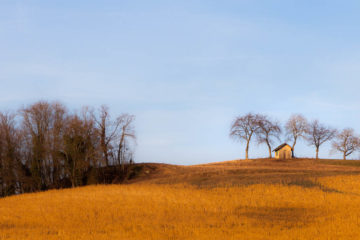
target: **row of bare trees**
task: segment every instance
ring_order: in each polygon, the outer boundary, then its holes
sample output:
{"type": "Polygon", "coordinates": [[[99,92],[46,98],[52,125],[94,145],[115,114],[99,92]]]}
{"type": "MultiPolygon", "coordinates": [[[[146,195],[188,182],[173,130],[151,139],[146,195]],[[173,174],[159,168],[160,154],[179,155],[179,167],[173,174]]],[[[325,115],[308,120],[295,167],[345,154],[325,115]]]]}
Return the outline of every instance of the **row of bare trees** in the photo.
{"type": "Polygon", "coordinates": [[[339,131],[316,120],[309,122],[305,117],[300,114],[292,115],[288,120],[283,129],[279,122],[265,115],[248,113],[248,114],[242,116],[236,117],[231,126],[230,131],[230,137],[236,140],[244,141],[246,143],[245,152],[246,159],[248,159],[248,153],[251,140],[255,137],[258,144],[266,144],[269,152],[269,158],[272,158],[272,149],[276,140],[280,141],[282,136],[285,135],[286,140],[291,142],[291,146],[294,154],[295,147],[298,141],[302,139],[315,148],[316,156],[317,160],[319,157],[319,148],[326,142],[332,141],[332,151],[337,151],[343,153],[343,159],[345,160],[347,156],[360,149],[360,138],[351,127],[339,131]]]}
{"type": "Polygon", "coordinates": [[[6,112],[0,113],[0,196],[6,196],[19,193],[30,192],[55,188],[72,187],[84,185],[92,169],[115,167],[119,169],[119,173],[124,172],[128,163],[132,162],[133,151],[131,143],[135,141],[134,124],[134,115],[122,114],[116,118],[111,118],[108,107],[104,106],[97,110],[85,107],[79,111],[71,112],[61,103],[41,101],[25,107],[14,113],[6,112]]]}

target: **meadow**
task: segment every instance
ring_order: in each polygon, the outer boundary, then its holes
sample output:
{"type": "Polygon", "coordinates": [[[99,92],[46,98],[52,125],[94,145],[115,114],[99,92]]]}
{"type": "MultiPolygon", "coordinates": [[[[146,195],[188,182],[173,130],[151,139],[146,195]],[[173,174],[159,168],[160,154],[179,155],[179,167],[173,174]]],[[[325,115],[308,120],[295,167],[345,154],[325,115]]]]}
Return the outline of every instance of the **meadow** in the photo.
{"type": "MultiPolygon", "coordinates": [[[[338,174],[329,176],[314,176],[298,178],[292,181],[264,183],[241,184],[235,185],[228,182],[218,185],[194,184],[190,182],[176,183],[165,183],[159,180],[140,181],[122,185],[99,185],[19,195],[0,199],[0,239],[159,239],[360,239],[360,176],[356,174],[338,174]]],[[[213,165],[208,166],[212,169],[222,169],[213,165]]],[[[261,176],[265,171],[260,171],[261,176]]]]}

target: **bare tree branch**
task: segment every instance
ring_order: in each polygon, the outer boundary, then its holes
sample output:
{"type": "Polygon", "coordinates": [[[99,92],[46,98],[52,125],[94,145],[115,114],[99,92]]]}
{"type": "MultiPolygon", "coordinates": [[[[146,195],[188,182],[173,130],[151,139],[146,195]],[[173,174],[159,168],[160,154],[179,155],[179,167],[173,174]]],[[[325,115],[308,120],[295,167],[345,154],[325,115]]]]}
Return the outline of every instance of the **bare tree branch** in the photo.
{"type": "Polygon", "coordinates": [[[318,159],[319,151],[320,146],[324,143],[328,141],[329,141],[335,137],[337,131],[334,129],[330,127],[328,127],[318,122],[320,121],[317,120],[313,120],[309,125],[307,132],[307,139],[309,143],[309,144],[314,146],[316,150],[316,159],[318,159]]]}
{"type": "Polygon", "coordinates": [[[254,134],[258,132],[259,128],[260,128],[259,123],[261,116],[257,114],[248,113],[247,115],[237,117],[233,122],[231,127],[230,130],[230,137],[237,140],[242,140],[246,142],[246,146],[245,151],[246,159],[248,159],[248,154],[249,146],[251,139],[254,134]]]}
{"type": "Polygon", "coordinates": [[[280,141],[281,128],[279,122],[270,120],[268,116],[264,115],[259,115],[260,117],[258,122],[259,126],[259,129],[256,135],[257,139],[257,142],[260,144],[264,143],[267,145],[269,152],[269,158],[272,158],[272,146],[274,142],[274,138],[280,141]]]}
{"type": "Polygon", "coordinates": [[[343,153],[343,159],[346,160],[346,157],[350,155],[355,151],[357,151],[360,147],[360,140],[355,134],[354,129],[350,128],[346,128],[341,132],[336,135],[336,138],[333,142],[332,146],[333,150],[338,151],[343,153]]]}
{"type": "Polygon", "coordinates": [[[292,140],[292,145],[293,155],[294,153],[295,146],[300,137],[301,138],[305,138],[306,137],[306,133],[308,126],[307,120],[300,114],[294,114],[296,115],[292,115],[286,123],[285,127],[287,138],[288,136],[288,140],[292,140]]]}

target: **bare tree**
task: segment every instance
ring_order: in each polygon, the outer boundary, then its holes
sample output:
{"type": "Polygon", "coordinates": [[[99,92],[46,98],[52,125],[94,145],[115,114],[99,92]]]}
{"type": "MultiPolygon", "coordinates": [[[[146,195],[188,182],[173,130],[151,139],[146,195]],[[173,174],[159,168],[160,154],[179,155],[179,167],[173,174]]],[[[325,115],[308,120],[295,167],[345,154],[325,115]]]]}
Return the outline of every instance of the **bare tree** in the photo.
{"type": "Polygon", "coordinates": [[[126,147],[127,139],[136,140],[136,137],[133,124],[134,124],[135,117],[136,116],[127,114],[123,114],[118,117],[116,121],[119,126],[120,132],[118,136],[118,140],[117,155],[118,164],[122,166],[122,170],[124,171],[126,159],[125,158],[125,154],[126,152],[129,148],[126,147]]]}
{"type": "Polygon", "coordinates": [[[292,140],[292,145],[293,155],[294,153],[294,149],[296,144],[300,137],[301,138],[305,138],[306,136],[306,132],[308,127],[308,123],[305,117],[304,117],[300,114],[295,114],[290,117],[285,126],[286,134],[289,140],[292,140]]]}
{"type": "Polygon", "coordinates": [[[360,148],[360,142],[359,138],[355,135],[354,129],[350,128],[346,128],[341,132],[336,135],[336,138],[332,145],[333,150],[338,151],[343,153],[343,158],[345,161],[347,156],[348,156],[360,148]]]}
{"type": "Polygon", "coordinates": [[[259,124],[259,120],[261,119],[261,115],[249,113],[245,115],[237,117],[233,122],[230,129],[230,137],[240,141],[242,140],[246,142],[246,146],[245,151],[246,159],[248,159],[248,154],[250,142],[253,135],[257,133],[260,127],[259,124]]]}
{"type": "Polygon", "coordinates": [[[21,168],[21,161],[20,148],[21,136],[20,132],[16,128],[15,115],[10,113],[0,113],[0,196],[6,196],[21,192],[20,190],[21,186],[21,180],[22,175],[21,168]]]}
{"type": "Polygon", "coordinates": [[[36,190],[49,188],[51,186],[56,185],[62,180],[62,161],[59,152],[62,147],[62,137],[64,130],[65,119],[67,115],[66,107],[60,103],[56,102],[51,103],[42,101],[33,104],[21,110],[23,132],[25,136],[25,141],[28,146],[27,152],[29,157],[28,161],[30,166],[30,170],[34,180],[36,181],[36,190]]]}
{"type": "Polygon", "coordinates": [[[47,151],[47,146],[51,123],[51,118],[52,112],[51,105],[47,102],[40,101],[26,108],[21,111],[23,119],[23,127],[25,131],[30,147],[29,151],[31,155],[30,164],[30,168],[32,177],[36,184],[35,185],[36,190],[46,189],[49,184],[50,180],[48,176],[47,172],[49,168],[48,164],[47,151]]]}
{"type": "Polygon", "coordinates": [[[52,186],[57,187],[61,187],[60,183],[64,177],[63,172],[63,166],[64,164],[60,155],[59,152],[63,147],[63,134],[64,134],[67,115],[68,115],[66,107],[62,104],[57,102],[51,103],[52,112],[49,135],[47,142],[49,154],[48,159],[49,157],[49,165],[50,169],[49,170],[51,182],[52,186]]]}
{"type": "Polygon", "coordinates": [[[135,116],[127,114],[123,114],[113,121],[110,117],[107,106],[101,106],[98,116],[96,117],[92,108],[84,107],[81,112],[69,113],[63,104],[56,102],[39,101],[21,109],[19,115],[7,113],[0,113],[0,197],[19,193],[81,185],[88,183],[111,182],[113,177],[117,179],[120,176],[111,169],[101,167],[111,163],[120,165],[124,171],[126,162],[132,162],[134,142],[130,141],[135,139],[134,122],[135,116]]]}
{"type": "Polygon", "coordinates": [[[315,146],[316,152],[316,159],[318,159],[319,149],[322,144],[334,138],[336,134],[336,130],[330,127],[328,127],[318,122],[320,121],[316,120],[315,120],[311,122],[307,131],[307,139],[310,145],[311,145],[315,146]]]}
{"type": "Polygon", "coordinates": [[[281,129],[280,124],[276,121],[274,121],[270,120],[268,116],[264,115],[260,115],[259,122],[258,120],[259,127],[258,131],[256,134],[257,140],[259,144],[265,143],[267,145],[269,152],[269,158],[272,158],[272,146],[274,142],[274,138],[280,140],[281,129]]]}
{"type": "Polygon", "coordinates": [[[91,115],[85,107],[81,115],[75,115],[67,117],[67,122],[65,131],[64,136],[64,148],[62,152],[63,157],[65,162],[65,171],[70,180],[73,187],[78,186],[82,184],[82,180],[85,173],[91,166],[97,166],[96,157],[96,137],[94,123],[93,119],[88,117],[91,115]]]}
{"type": "Polygon", "coordinates": [[[111,150],[113,149],[112,142],[116,139],[121,122],[122,122],[121,119],[116,119],[118,120],[112,121],[110,116],[108,107],[104,105],[103,104],[100,108],[99,113],[99,117],[94,117],[95,120],[97,124],[97,130],[100,137],[100,146],[104,160],[105,160],[105,165],[108,166],[110,165],[111,150]]]}

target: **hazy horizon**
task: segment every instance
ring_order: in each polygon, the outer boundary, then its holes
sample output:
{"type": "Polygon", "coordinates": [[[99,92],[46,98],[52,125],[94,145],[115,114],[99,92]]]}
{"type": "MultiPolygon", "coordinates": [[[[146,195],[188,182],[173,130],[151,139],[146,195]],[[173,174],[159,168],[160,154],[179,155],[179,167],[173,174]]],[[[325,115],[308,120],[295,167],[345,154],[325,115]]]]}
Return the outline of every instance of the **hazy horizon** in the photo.
{"type": "MultiPolygon", "coordinates": [[[[137,146],[135,156],[136,162],[159,162],[179,164],[192,164],[244,158],[244,144],[229,139],[229,129],[234,117],[250,112],[266,114],[284,123],[294,113],[301,113],[310,120],[318,119],[323,123],[339,129],[351,127],[359,133],[360,43],[359,19],[360,1],[301,1],[297,2],[281,1],[185,1],[179,2],[157,1],[35,1],[5,1],[0,2],[0,111],[15,110],[39,100],[60,101],[73,110],[87,104],[96,108],[103,104],[108,105],[113,116],[126,112],[136,115],[137,146]]],[[[295,152],[298,157],[315,157],[315,150],[302,140],[296,147],[295,152]]],[[[258,146],[254,140],[250,147],[250,158],[267,157],[267,149],[265,145],[258,146]]],[[[331,148],[327,144],[320,148],[320,158],[341,158],[340,154],[329,154],[331,148]]],[[[356,153],[348,158],[359,158],[360,154],[356,153]]]]}

